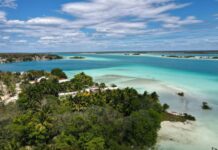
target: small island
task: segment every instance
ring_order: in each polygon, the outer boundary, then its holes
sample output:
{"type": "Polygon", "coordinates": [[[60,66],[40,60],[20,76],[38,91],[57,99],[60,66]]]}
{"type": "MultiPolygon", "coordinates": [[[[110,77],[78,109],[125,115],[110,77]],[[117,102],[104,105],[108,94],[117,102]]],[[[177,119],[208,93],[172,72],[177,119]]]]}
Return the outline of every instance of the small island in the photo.
{"type": "Polygon", "coordinates": [[[85,59],[85,57],[79,56],[73,56],[69,58],[72,59],[77,59],[81,60],[85,59]]]}
{"type": "Polygon", "coordinates": [[[19,62],[35,61],[44,60],[49,60],[62,59],[62,57],[58,55],[52,54],[39,54],[23,53],[15,53],[17,54],[11,53],[0,53],[0,64],[8,63],[19,62]]]}

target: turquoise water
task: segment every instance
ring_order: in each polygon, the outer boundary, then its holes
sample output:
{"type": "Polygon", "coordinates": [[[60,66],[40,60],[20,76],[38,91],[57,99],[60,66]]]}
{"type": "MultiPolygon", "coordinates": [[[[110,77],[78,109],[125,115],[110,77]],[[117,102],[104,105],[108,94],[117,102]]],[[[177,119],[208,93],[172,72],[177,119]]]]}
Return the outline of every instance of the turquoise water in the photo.
{"type": "MultiPolygon", "coordinates": [[[[160,96],[161,102],[170,104],[172,112],[173,111],[192,113],[197,119],[198,128],[193,132],[197,135],[206,137],[208,138],[201,138],[197,139],[193,142],[188,143],[184,143],[168,141],[160,142],[160,149],[211,149],[211,146],[218,147],[218,120],[217,116],[218,112],[218,61],[214,60],[203,60],[181,59],[177,59],[163,58],[149,55],[133,56],[126,56],[123,54],[72,54],[60,53],[58,54],[65,57],[61,60],[28,62],[5,64],[0,64],[0,70],[5,71],[15,71],[13,72],[31,70],[50,70],[57,67],[63,69],[69,77],[73,77],[73,75],[82,71],[94,77],[95,80],[101,82],[105,82],[109,84],[114,83],[121,87],[131,86],[135,88],[140,92],[147,90],[150,92],[157,91],[160,96]],[[201,102],[206,101],[213,107],[213,111],[206,112],[201,110],[201,102]],[[83,56],[87,58],[84,60],[72,60],[68,58],[71,56],[83,56]],[[181,91],[185,92],[185,98],[178,97],[176,93],[177,91],[181,91]]],[[[210,54],[215,56],[218,54],[210,54]]]]}

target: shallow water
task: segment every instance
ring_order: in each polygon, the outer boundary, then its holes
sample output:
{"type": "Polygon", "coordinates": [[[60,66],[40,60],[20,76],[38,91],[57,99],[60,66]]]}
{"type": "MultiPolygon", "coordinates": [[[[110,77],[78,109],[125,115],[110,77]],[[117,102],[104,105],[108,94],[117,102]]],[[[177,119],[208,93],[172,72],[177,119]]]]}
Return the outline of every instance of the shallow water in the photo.
{"type": "Polygon", "coordinates": [[[64,70],[70,78],[75,74],[83,71],[92,76],[93,76],[96,81],[110,84],[114,83],[121,87],[125,87],[127,86],[136,88],[140,93],[146,90],[150,92],[157,91],[160,96],[161,103],[169,103],[171,111],[186,112],[196,116],[197,120],[195,126],[190,132],[187,132],[187,136],[182,136],[183,130],[179,129],[175,130],[169,134],[181,135],[181,138],[174,141],[167,139],[161,139],[158,144],[158,149],[211,149],[212,146],[218,148],[218,116],[217,118],[218,110],[218,61],[210,60],[173,59],[154,56],[150,55],[132,56],[126,56],[123,54],[65,54],[59,53],[65,58],[62,60],[44,61],[34,62],[28,62],[5,64],[0,65],[0,70],[7,71],[13,71],[40,70],[49,70],[58,67],[64,70]],[[206,101],[213,107],[213,111],[201,111],[201,102],[206,101]],[[73,60],[68,58],[71,56],[83,56],[87,58],[84,60],[73,60]],[[179,97],[176,92],[184,92],[186,97],[179,97]]]}

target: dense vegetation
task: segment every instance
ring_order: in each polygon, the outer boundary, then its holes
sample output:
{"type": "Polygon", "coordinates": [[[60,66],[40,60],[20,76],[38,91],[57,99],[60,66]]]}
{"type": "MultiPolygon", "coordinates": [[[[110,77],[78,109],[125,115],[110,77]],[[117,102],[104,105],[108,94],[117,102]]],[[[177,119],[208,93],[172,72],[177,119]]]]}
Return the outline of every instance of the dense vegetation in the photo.
{"type": "Polygon", "coordinates": [[[48,60],[59,59],[63,58],[59,56],[58,55],[50,54],[33,54],[23,53],[19,54],[15,53],[17,54],[9,53],[0,53],[0,63],[4,63],[19,62],[28,61],[43,60],[48,60]]]}
{"type": "Polygon", "coordinates": [[[5,115],[0,115],[0,149],[4,150],[13,149],[32,149],[41,150],[45,149],[68,150],[98,150],[109,149],[113,150],[144,149],[151,148],[156,142],[157,136],[157,132],[160,128],[161,121],[164,120],[163,115],[169,107],[166,103],[163,107],[159,102],[158,96],[155,92],[150,94],[146,92],[139,94],[135,89],[129,88],[113,90],[103,90],[106,84],[95,84],[91,77],[82,72],[69,81],[64,83],[58,83],[59,75],[54,77],[54,73],[36,72],[30,71],[31,75],[25,75],[25,79],[22,87],[22,91],[16,104],[5,105],[1,102],[0,109],[0,113],[5,115]],[[59,93],[74,90],[80,91],[75,97],[69,96],[59,97],[59,93]],[[49,77],[33,84],[27,83],[28,79],[34,79],[40,75],[49,77]],[[82,90],[94,84],[100,88],[95,92],[87,92],[82,90]]]}

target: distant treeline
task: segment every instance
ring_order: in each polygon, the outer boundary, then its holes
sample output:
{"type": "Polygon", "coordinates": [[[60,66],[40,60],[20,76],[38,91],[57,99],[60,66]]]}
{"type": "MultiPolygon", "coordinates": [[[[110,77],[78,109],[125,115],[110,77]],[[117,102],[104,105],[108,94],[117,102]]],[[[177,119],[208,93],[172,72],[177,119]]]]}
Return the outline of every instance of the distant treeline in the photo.
{"type": "Polygon", "coordinates": [[[162,57],[176,58],[180,58],[189,59],[218,59],[218,56],[188,56],[190,55],[186,56],[172,55],[167,55],[169,56],[165,55],[162,55],[162,57]]]}
{"type": "Polygon", "coordinates": [[[153,53],[176,53],[191,54],[214,54],[218,53],[218,50],[207,50],[209,51],[204,50],[192,51],[188,50],[190,51],[186,50],[188,51],[183,50],[177,51],[169,51],[160,50],[156,51],[104,51],[88,52],[66,52],[64,53],[73,54],[89,53],[103,54],[112,53],[138,53],[142,54],[153,53]]]}
{"type": "Polygon", "coordinates": [[[22,53],[0,53],[0,63],[6,63],[17,62],[30,61],[43,60],[47,60],[62,59],[62,57],[57,55],[51,54],[38,54],[22,53]]]}

